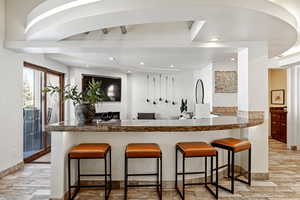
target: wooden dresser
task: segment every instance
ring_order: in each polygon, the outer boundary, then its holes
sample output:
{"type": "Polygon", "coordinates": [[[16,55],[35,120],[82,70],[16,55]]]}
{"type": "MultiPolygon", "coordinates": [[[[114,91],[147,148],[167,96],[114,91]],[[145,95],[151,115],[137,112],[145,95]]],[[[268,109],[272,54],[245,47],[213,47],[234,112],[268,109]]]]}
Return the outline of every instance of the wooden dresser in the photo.
{"type": "Polygon", "coordinates": [[[271,118],[271,136],[272,138],[282,142],[287,143],[287,114],[286,107],[272,107],[270,108],[271,118]]]}

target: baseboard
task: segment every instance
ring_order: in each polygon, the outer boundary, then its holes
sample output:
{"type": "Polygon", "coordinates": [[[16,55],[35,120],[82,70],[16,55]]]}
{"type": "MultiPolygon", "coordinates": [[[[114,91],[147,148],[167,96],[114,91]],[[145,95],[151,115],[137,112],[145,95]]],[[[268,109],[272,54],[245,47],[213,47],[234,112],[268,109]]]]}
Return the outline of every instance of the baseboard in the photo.
{"type": "MultiPolygon", "coordinates": [[[[269,173],[251,173],[251,179],[254,180],[260,181],[269,180],[269,173]]],[[[235,171],[238,173],[244,173],[248,171],[240,166],[235,166],[235,171]]]]}
{"type": "Polygon", "coordinates": [[[19,170],[24,168],[24,163],[23,161],[5,170],[1,171],[0,172],[0,179],[6,176],[19,170]]]}

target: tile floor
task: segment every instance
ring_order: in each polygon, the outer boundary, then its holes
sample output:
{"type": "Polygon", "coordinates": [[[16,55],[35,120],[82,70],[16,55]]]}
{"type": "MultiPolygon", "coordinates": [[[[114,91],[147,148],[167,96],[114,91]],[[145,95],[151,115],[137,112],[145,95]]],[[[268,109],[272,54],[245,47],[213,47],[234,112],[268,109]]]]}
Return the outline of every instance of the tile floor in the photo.
{"type": "MultiPolygon", "coordinates": [[[[237,193],[233,195],[229,193],[221,191],[219,199],[224,200],[300,200],[300,152],[298,152],[287,150],[285,145],[279,142],[270,139],[270,152],[269,156],[270,162],[270,181],[254,181],[251,188],[243,184],[237,183],[236,189],[237,193]]],[[[44,200],[49,199],[50,171],[50,165],[46,164],[31,164],[26,166],[23,170],[8,176],[0,180],[0,200],[44,200]]],[[[148,200],[157,199],[155,191],[151,189],[130,189],[128,199],[137,200],[148,200]]],[[[187,188],[187,200],[202,200],[215,199],[201,186],[187,188]]],[[[94,200],[103,199],[103,191],[91,190],[93,191],[81,191],[76,200],[94,200]]],[[[179,200],[179,197],[174,190],[165,190],[163,198],[167,200],[179,200]]],[[[113,190],[110,199],[113,200],[118,200],[123,198],[123,190],[113,190]]],[[[228,184],[224,179],[222,182],[228,184]]]]}

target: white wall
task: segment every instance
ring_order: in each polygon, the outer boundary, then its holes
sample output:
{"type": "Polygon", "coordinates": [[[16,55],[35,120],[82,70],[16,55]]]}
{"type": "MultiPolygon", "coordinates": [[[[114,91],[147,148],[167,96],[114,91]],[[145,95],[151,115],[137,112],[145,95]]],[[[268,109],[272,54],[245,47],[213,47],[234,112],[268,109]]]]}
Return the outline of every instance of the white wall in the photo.
{"type": "MultiPolygon", "coordinates": [[[[101,69],[93,68],[71,68],[70,71],[70,84],[73,85],[78,85],[79,89],[83,88],[82,87],[82,74],[98,75],[101,76],[117,77],[122,79],[122,86],[121,91],[122,89],[121,98],[121,102],[105,102],[97,105],[96,107],[96,111],[99,112],[120,112],[120,118],[122,119],[126,119],[128,118],[127,114],[128,106],[128,100],[127,74],[123,73],[117,73],[110,71],[106,71],[101,69]]],[[[71,103],[70,108],[70,117],[71,119],[75,119],[75,114],[74,107],[71,103]]]]}
{"type": "MultiPolygon", "coordinates": [[[[64,73],[68,73],[68,68],[55,62],[45,59],[44,56],[38,55],[19,54],[3,49],[1,42],[5,40],[4,36],[5,26],[4,28],[5,17],[5,0],[0,0],[0,61],[1,59],[0,68],[1,71],[0,76],[0,90],[2,95],[0,95],[0,121],[1,129],[0,136],[1,134],[0,147],[0,172],[9,168],[23,161],[23,118],[22,114],[23,70],[23,62],[26,61],[38,65],[51,68],[64,73]]],[[[26,7],[27,3],[22,3],[15,1],[21,7],[26,7]]],[[[68,80],[68,74],[65,79],[68,80]]],[[[67,109],[66,115],[68,115],[68,111],[67,109]]]]}
{"type": "MultiPolygon", "coordinates": [[[[34,64],[54,69],[58,71],[66,73],[68,72],[68,68],[64,66],[48,60],[42,56],[23,54],[17,54],[17,53],[8,51],[4,49],[0,49],[0,58],[1,62],[0,69],[1,67],[0,80],[0,89],[3,95],[0,96],[0,107],[1,137],[6,139],[0,141],[0,171],[4,170],[17,164],[23,161],[23,116],[22,112],[23,100],[23,62],[25,61],[30,62],[34,64]]],[[[67,104],[66,107],[66,120],[68,117],[69,113],[67,104]]],[[[66,77],[66,81],[68,81],[68,74],[66,77]]]]}
{"type": "Polygon", "coordinates": [[[172,85],[169,77],[168,90],[168,100],[175,100],[176,104],[177,105],[173,105],[169,102],[168,104],[158,101],[160,95],[159,88],[159,74],[151,74],[150,79],[149,88],[150,86],[149,97],[153,103],[153,97],[155,96],[155,102],[160,102],[156,105],[146,102],[147,96],[147,74],[143,73],[131,74],[129,77],[129,88],[131,88],[129,100],[129,106],[131,109],[131,114],[130,118],[136,118],[138,112],[152,112],[156,113],[158,119],[165,119],[177,117],[180,115],[180,107],[181,99],[188,99],[188,112],[194,112],[194,78],[193,71],[188,71],[186,72],[181,72],[173,74],[163,74],[162,89],[162,97],[165,101],[165,77],[167,76],[175,78],[174,97],[173,99],[172,85]],[[153,94],[153,77],[155,77],[157,83],[155,95],[153,94]]]}
{"type": "Polygon", "coordinates": [[[215,71],[237,71],[237,64],[234,62],[218,62],[211,64],[199,70],[196,70],[194,76],[195,80],[199,78],[203,80],[204,84],[205,94],[205,100],[204,98],[205,103],[210,103],[211,105],[211,109],[212,111],[212,107],[236,107],[237,105],[237,93],[215,93],[215,71]]]}
{"type": "Polygon", "coordinates": [[[223,62],[219,62],[221,63],[213,63],[213,70],[212,74],[213,78],[212,84],[213,94],[213,106],[216,107],[233,107],[237,106],[237,93],[215,93],[215,71],[237,71],[237,64],[234,62],[227,62],[229,63],[223,62]]]}
{"type": "Polygon", "coordinates": [[[213,67],[211,63],[210,65],[209,65],[205,67],[200,70],[196,70],[194,74],[195,84],[198,79],[202,79],[204,87],[204,103],[206,104],[210,104],[211,110],[212,112],[213,100],[213,67]]]}
{"type": "Polygon", "coordinates": [[[5,38],[5,0],[0,0],[0,48],[4,47],[3,46],[3,42],[5,38]]]}

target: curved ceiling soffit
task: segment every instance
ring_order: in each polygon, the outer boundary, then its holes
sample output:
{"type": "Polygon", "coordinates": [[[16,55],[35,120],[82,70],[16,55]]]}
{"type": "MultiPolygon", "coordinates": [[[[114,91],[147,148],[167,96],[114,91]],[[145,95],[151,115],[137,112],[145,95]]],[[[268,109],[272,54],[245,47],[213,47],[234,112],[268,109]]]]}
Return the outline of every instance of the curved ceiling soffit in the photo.
{"type": "MultiPolygon", "coordinates": [[[[124,25],[143,24],[165,22],[204,20],[209,22],[213,17],[223,20],[230,16],[234,19],[234,13],[236,13],[243,19],[247,19],[247,17],[242,14],[251,12],[262,15],[269,18],[281,26],[283,30],[290,33],[289,41],[285,41],[285,45],[280,50],[276,50],[276,53],[281,53],[289,48],[296,42],[297,36],[297,22],[295,17],[283,8],[266,0],[239,1],[231,0],[204,0],[200,1],[194,0],[172,0],[171,6],[169,0],[113,0],[102,0],[66,10],[45,18],[35,23],[26,33],[27,40],[46,40],[57,41],[82,33],[97,30],[104,28],[114,27],[124,25]],[[222,14],[227,16],[220,16],[222,14]]],[[[35,19],[35,15],[39,13],[38,11],[40,7],[36,7],[31,14],[28,23],[35,19]]],[[[278,46],[274,40],[270,44],[271,48],[278,46]]],[[[69,0],[58,0],[61,2],[71,1],[69,0]]],[[[284,38],[276,38],[277,41],[284,38]]],[[[49,4],[50,1],[44,2],[49,4]]],[[[45,8],[45,4],[41,4],[45,8]]]]}
{"type": "MultiPolygon", "coordinates": [[[[209,19],[211,14],[218,10],[227,8],[244,9],[248,9],[266,14],[277,18],[289,24],[296,29],[297,27],[297,22],[295,17],[283,8],[266,0],[237,1],[233,0],[224,0],[220,2],[219,0],[203,0],[199,1],[193,0],[172,0],[171,5],[169,0],[118,0],[89,0],[91,3],[65,10],[49,16],[37,22],[27,31],[26,35],[28,40],[53,40],[57,41],[80,33],[121,25],[142,24],[148,23],[177,21],[194,20],[205,20],[209,19]],[[209,10],[203,9],[208,8],[209,10]]],[[[46,12],[45,7],[49,5],[48,10],[53,10],[53,8],[58,7],[58,3],[51,5],[48,3],[55,2],[61,2],[62,5],[71,0],[48,1],[37,6],[30,14],[27,24],[29,24],[42,13],[38,13],[39,9],[46,12]]]]}

